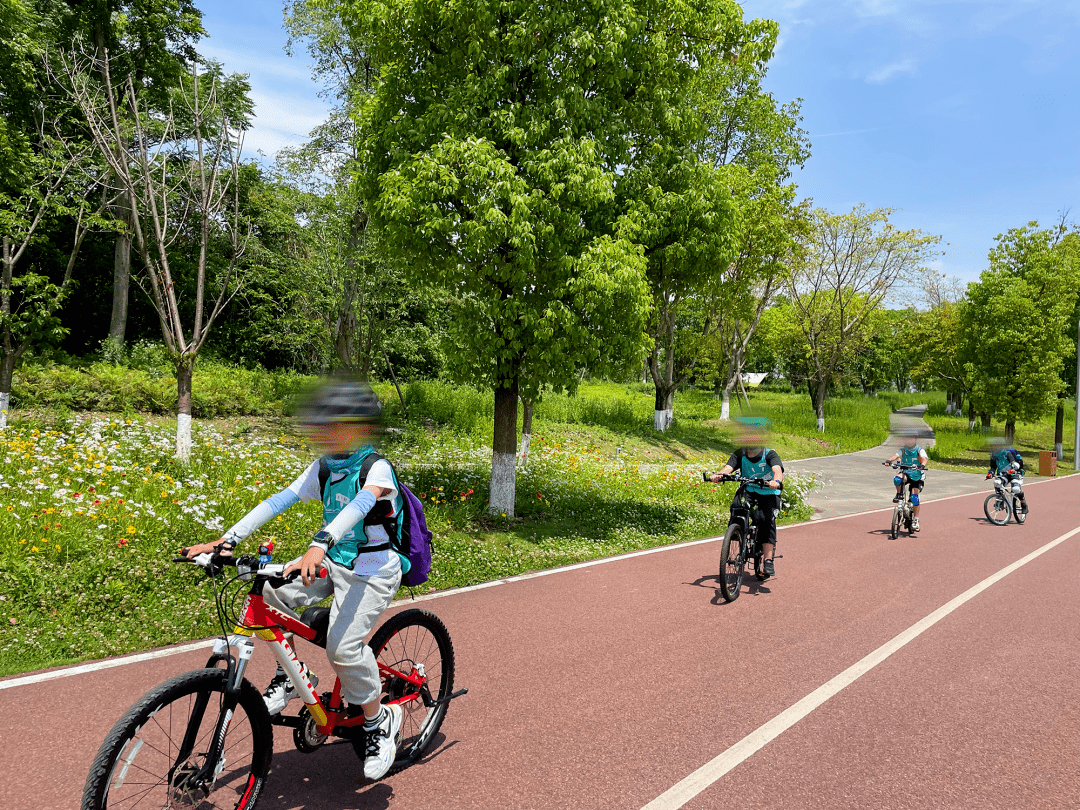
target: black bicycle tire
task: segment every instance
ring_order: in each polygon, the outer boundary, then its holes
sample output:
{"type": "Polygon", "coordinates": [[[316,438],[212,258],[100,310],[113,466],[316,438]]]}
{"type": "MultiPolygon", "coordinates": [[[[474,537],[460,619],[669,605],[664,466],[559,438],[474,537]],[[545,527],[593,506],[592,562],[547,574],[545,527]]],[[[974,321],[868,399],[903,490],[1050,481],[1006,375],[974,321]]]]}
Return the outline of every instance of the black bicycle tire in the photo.
{"type": "MultiPolygon", "coordinates": [[[[449,633],[443,622],[435,614],[419,609],[409,609],[396,614],[378,628],[368,643],[376,658],[392,638],[407,627],[419,625],[429,630],[435,639],[439,649],[443,668],[438,695],[431,695],[436,700],[444,698],[452,692],[455,666],[453,644],[449,633]]],[[[399,751],[394,763],[388,772],[387,776],[397,773],[420,760],[438,733],[445,718],[449,702],[442,702],[426,722],[422,740],[418,740],[406,751],[399,751]]],[[[354,750],[362,761],[365,755],[364,749],[366,741],[361,737],[352,739],[354,750]]]]}
{"type": "MultiPolygon", "coordinates": [[[[729,525],[722,542],[719,581],[721,594],[726,602],[732,602],[739,597],[745,568],[745,559],[738,568],[734,587],[729,587],[727,575],[727,563],[732,539],[736,538],[741,546],[742,535],[741,528],[736,525],[729,525]]],[[[739,552],[741,555],[741,547],[739,547],[739,552]]]]}
{"type": "Polygon", "coordinates": [[[899,508],[894,508],[892,516],[892,520],[890,534],[891,539],[896,540],[899,535],[899,528],[901,520],[899,508]]]}
{"type": "Polygon", "coordinates": [[[1007,525],[1012,516],[1011,509],[1008,499],[996,492],[993,492],[984,501],[984,513],[990,523],[1001,526],[1007,525]],[[990,503],[994,498],[1001,498],[1006,505],[1006,519],[1002,521],[995,520],[991,515],[989,507],[990,503]]]}
{"type": "MultiPolygon", "coordinates": [[[[227,673],[222,669],[204,669],[183,673],[153,688],[128,709],[105,738],[91,766],[84,789],[81,810],[105,810],[115,764],[127,743],[154,714],[180,698],[198,693],[200,684],[214,692],[225,692],[227,673]]],[[[255,780],[246,794],[236,806],[236,810],[252,810],[259,798],[270,770],[273,751],[273,730],[262,696],[250,682],[244,679],[237,708],[242,708],[252,724],[253,749],[251,770],[255,780]]]]}
{"type": "Polygon", "coordinates": [[[1012,499],[1012,518],[1018,525],[1022,525],[1025,523],[1027,515],[1024,513],[1022,508],[1023,504],[1018,496],[1014,496],[1012,499]]]}

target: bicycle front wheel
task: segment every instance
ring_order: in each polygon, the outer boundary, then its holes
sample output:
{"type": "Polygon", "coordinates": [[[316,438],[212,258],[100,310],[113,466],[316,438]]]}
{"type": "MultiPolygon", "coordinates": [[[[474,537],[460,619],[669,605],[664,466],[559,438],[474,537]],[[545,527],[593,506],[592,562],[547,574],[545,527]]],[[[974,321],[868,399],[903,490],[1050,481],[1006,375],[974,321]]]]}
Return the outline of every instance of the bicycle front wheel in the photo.
{"type": "Polygon", "coordinates": [[[130,808],[198,808],[202,810],[250,810],[255,806],[270,767],[272,752],[272,727],[260,693],[246,680],[239,695],[227,694],[225,670],[206,669],[181,674],[150,691],[124,714],[104,741],[92,765],[83,793],[82,810],[126,810],[130,808]]]}
{"type": "Polygon", "coordinates": [[[726,602],[731,602],[738,598],[744,573],[745,561],[742,555],[742,532],[739,526],[733,525],[728,527],[722,542],[719,578],[721,593],[726,602]]]}
{"type": "Polygon", "coordinates": [[[996,492],[988,496],[984,502],[984,512],[988,520],[996,525],[1003,526],[1009,522],[1012,511],[1008,497],[996,492]]]}
{"type": "Polygon", "coordinates": [[[1022,524],[1025,522],[1027,515],[1023,508],[1023,502],[1017,497],[1013,497],[1012,502],[1012,517],[1018,524],[1022,524]]]}
{"type": "Polygon", "coordinates": [[[899,529],[901,521],[901,513],[899,508],[894,508],[891,525],[890,534],[891,539],[896,540],[899,534],[899,529]]]}
{"type": "MultiPolygon", "coordinates": [[[[451,638],[443,622],[431,612],[411,608],[395,615],[376,631],[369,643],[378,663],[386,667],[380,673],[382,684],[382,702],[398,702],[403,712],[401,736],[395,761],[389,773],[396,773],[419,760],[435,737],[445,717],[448,705],[447,697],[453,692],[454,654],[451,638]],[[424,684],[419,687],[399,675],[412,676],[423,676],[424,684]]],[[[364,740],[356,739],[352,742],[359,757],[364,758],[364,740]]]]}

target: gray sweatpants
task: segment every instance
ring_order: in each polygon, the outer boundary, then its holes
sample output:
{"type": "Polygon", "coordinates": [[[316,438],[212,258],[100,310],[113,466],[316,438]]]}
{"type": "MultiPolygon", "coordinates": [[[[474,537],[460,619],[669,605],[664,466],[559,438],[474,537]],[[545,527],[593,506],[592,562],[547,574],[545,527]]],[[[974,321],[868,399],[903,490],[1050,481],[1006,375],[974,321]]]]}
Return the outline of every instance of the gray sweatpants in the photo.
{"type": "Polygon", "coordinates": [[[328,576],[305,587],[299,578],[276,589],[265,586],[262,594],[270,606],[296,617],[294,608],[313,605],[333,594],[326,646],[327,657],[341,681],[343,697],[353,706],[378,699],[381,686],[375,657],[365,642],[379,617],[390,604],[400,584],[401,576],[400,568],[394,576],[357,576],[350,570],[327,560],[328,576]]]}

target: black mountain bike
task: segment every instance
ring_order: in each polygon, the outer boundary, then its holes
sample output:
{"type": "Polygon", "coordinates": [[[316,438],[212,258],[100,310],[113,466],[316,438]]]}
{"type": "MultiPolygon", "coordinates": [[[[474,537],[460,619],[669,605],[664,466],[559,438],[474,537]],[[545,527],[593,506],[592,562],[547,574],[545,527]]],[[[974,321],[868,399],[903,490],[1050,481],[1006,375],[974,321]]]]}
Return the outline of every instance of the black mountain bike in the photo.
{"type": "MultiPolygon", "coordinates": [[[[758,527],[753,520],[753,511],[746,496],[746,487],[751,484],[766,486],[770,482],[763,478],[749,478],[738,475],[726,475],[721,477],[720,482],[738,482],[740,486],[735,495],[730,510],[729,525],[722,542],[719,574],[720,590],[725,601],[732,602],[739,596],[747,562],[753,560],[754,574],[760,582],[768,578],[764,575],[762,549],[758,537],[758,527]]],[[[705,482],[712,482],[707,472],[702,474],[705,482]]],[[[776,491],[778,495],[782,490],[782,486],[776,491]]],[[[782,554],[775,557],[782,558],[782,554]]]]}
{"type": "Polygon", "coordinates": [[[884,465],[900,471],[902,480],[900,500],[895,505],[892,517],[890,532],[891,539],[897,540],[901,526],[905,528],[909,535],[913,534],[914,507],[910,499],[910,480],[906,472],[914,469],[926,471],[926,467],[922,465],[904,465],[897,462],[883,462],[884,465]]]}

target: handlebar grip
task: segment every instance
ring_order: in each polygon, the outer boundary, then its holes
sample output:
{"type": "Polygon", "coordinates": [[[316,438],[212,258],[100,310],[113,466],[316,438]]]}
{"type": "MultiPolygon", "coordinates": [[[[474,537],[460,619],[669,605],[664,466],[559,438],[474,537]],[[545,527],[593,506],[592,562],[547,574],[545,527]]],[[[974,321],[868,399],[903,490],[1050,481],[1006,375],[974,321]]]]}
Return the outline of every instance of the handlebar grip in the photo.
{"type": "Polygon", "coordinates": [[[706,483],[711,483],[711,479],[709,474],[703,470],[702,475],[703,481],[706,483]]]}

